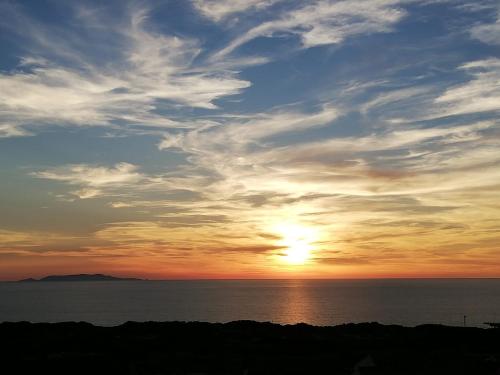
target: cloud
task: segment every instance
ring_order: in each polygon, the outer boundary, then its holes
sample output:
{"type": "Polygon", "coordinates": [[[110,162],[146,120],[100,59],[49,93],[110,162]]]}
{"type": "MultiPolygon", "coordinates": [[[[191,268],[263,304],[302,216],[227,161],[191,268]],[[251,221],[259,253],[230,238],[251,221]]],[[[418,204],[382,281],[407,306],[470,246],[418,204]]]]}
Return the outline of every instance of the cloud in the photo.
{"type": "Polygon", "coordinates": [[[464,71],[472,77],[470,81],[452,87],[446,90],[442,95],[435,99],[435,102],[439,107],[442,116],[447,116],[500,110],[500,72],[500,59],[490,58],[491,59],[478,60],[461,65],[460,69],[464,71]]]}
{"type": "Polygon", "coordinates": [[[69,165],[46,170],[32,173],[33,176],[44,179],[64,182],[70,185],[74,185],[83,186],[78,190],[70,193],[77,196],[81,199],[86,199],[95,197],[104,194],[104,189],[110,189],[138,183],[146,177],[138,172],[138,167],[129,163],[122,162],[117,164],[112,167],[96,166],[81,164],[69,165]]]}
{"type": "Polygon", "coordinates": [[[76,191],[72,191],[71,194],[75,195],[79,198],[82,199],[86,199],[93,198],[100,195],[102,192],[101,190],[89,188],[84,188],[76,191]]]}
{"type": "Polygon", "coordinates": [[[256,245],[252,246],[242,246],[230,247],[218,248],[220,247],[214,248],[210,248],[206,249],[206,251],[220,254],[221,251],[228,253],[235,253],[239,254],[244,253],[255,254],[259,254],[274,253],[278,250],[284,249],[282,248],[284,247],[275,245],[276,246],[270,245],[256,245]]]}
{"type": "Polygon", "coordinates": [[[359,159],[362,153],[385,152],[410,148],[414,145],[422,148],[425,141],[440,142],[449,142],[452,137],[465,137],[469,134],[497,126],[495,121],[486,121],[459,126],[437,127],[416,127],[412,129],[396,129],[389,127],[371,135],[360,137],[338,137],[293,145],[288,145],[263,152],[263,158],[269,161],[298,163],[303,162],[313,162],[329,164],[337,157],[342,157],[341,161],[357,160],[357,163],[337,164],[340,168],[357,168],[365,166],[359,159]]]}
{"type": "Polygon", "coordinates": [[[359,35],[392,31],[392,26],[402,19],[407,13],[397,7],[399,1],[391,0],[348,0],[340,1],[326,0],[324,1],[317,1],[287,12],[274,20],[265,22],[252,28],[242,35],[238,36],[224,48],[214,55],[214,59],[221,59],[242,45],[258,37],[271,37],[286,34],[297,35],[301,40],[303,49],[321,45],[332,44],[337,44],[352,36],[359,35]]]}
{"type": "MultiPolygon", "coordinates": [[[[372,264],[381,260],[375,256],[371,257],[367,256],[354,256],[356,257],[348,256],[341,256],[337,257],[318,258],[314,260],[320,263],[337,266],[354,265],[362,266],[363,265],[368,265],[372,264]]],[[[384,257],[383,261],[388,261],[384,257]]]]}
{"type": "Polygon", "coordinates": [[[175,135],[167,134],[164,139],[159,145],[159,149],[174,148],[180,148],[188,152],[196,153],[196,150],[202,150],[229,141],[231,148],[244,147],[254,142],[261,141],[273,136],[304,131],[313,128],[325,126],[337,119],[341,113],[333,104],[327,104],[322,106],[319,111],[310,113],[291,110],[279,110],[268,113],[255,114],[249,119],[230,121],[222,125],[205,129],[193,131],[183,135],[179,133],[175,135]]]}
{"type": "Polygon", "coordinates": [[[111,207],[116,208],[123,208],[131,207],[135,206],[131,203],[125,202],[111,202],[110,205],[111,207]]]}
{"type": "Polygon", "coordinates": [[[31,244],[37,236],[37,234],[33,233],[0,229],[0,243],[10,246],[15,245],[31,244]]]}
{"type": "Polygon", "coordinates": [[[479,40],[484,43],[489,44],[496,45],[500,45],[500,10],[497,17],[496,22],[488,24],[480,24],[475,26],[470,29],[470,33],[472,37],[479,40]]]}
{"type": "Polygon", "coordinates": [[[432,121],[442,121],[450,127],[460,127],[467,115],[480,115],[487,118],[500,110],[500,91],[497,83],[500,79],[500,59],[494,58],[487,58],[480,60],[470,61],[459,65],[451,70],[459,77],[456,82],[444,82],[439,80],[424,84],[412,82],[410,87],[406,83],[401,87],[400,77],[395,77],[392,81],[388,79],[380,84],[379,90],[374,95],[370,93],[366,94],[361,104],[358,104],[360,112],[368,119],[369,118],[379,128],[389,127],[393,129],[414,124],[422,124],[432,121]]]}
{"type": "MultiPolygon", "coordinates": [[[[133,222],[111,223],[95,234],[97,239],[108,241],[123,248],[128,246],[136,248],[162,249],[187,256],[199,256],[203,253],[213,257],[217,253],[222,259],[225,253],[229,254],[236,253],[261,254],[275,251],[281,249],[281,246],[271,244],[267,241],[257,237],[255,239],[247,238],[248,244],[242,244],[243,236],[235,236],[231,230],[220,230],[215,235],[210,225],[191,226],[187,232],[184,227],[171,226],[160,221],[156,222],[146,221],[144,222],[133,222]]],[[[158,251],[157,255],[162,255],[162,251],[158,251]]]]}
{"type": "Polygon", "coordinates": [[[22,254],[20,255],[31,253],[45,253],[52,250],[59,250],[63,251],[69,248],[75,248],[81,245],[83,238],[64,233],[28,230],[13,230],[0,228],[0,255],[5,253],[22,254]]]}
{"type": "MultiPolygon", "coordinates": [[[[196,28],[166,34],[156,27],[147,9],[130,6],[124,19],[99,11],[80,10],[62,38],[50,26],[25,21],[28,52],[16,68],[0,75],[0,137],[25,136],[43,126],[105,126],[108,137],[135,134],[154,134],[162,137],[155,142],[163,154],[144,156],[155,172],[131,163],[103,164],[74,164],[38,169],[32,176],[67,185],[66,202],[58,202],[55,211],[71,205],[70,200],[100,198],[97,202],[73,204],[72,208],[106,206],[106,215],[100,215],[87,238],[82,240],[85,256],[117,260],[152,267],[199,269],[217,264],[219,275],[230,270],[271,270],[284,267],[273,256],[280,258],[282,236],[276,226],[316,228],[314,276],[338,266],[349,267],[425,263],[437,257],[448,259],[452,251],[490,261],[485,252],[494,252],[498,239],[498,223],[490,221],[499,216],[498,187],[500,183],[499,83],[500,62],[477,50],[477,61],[465,62],[450,41],[450,35],[436,43],[412,53],[414,39],[421,37],[402,28],[398,41],[410,58],[398,58],[402,50],[373,52],[373,46],[360,43],[347,53],[324,57],[325,79],[304,82],[313,75],[315,51],[304,51],[303,60],[285,61],[301,76],[288,87],[304,89],[304,93],[289,93],[294,103],[272,107],[289,96],[267,99],[260,86],[284,62],[240,76],[242,68],[269,62],[267,57],[233,57],[233,51],[255,38],[296,38],[302,48],[343,43],[353,37],[392,31],[411,12],[412,22],[433,22],[418,6],[437,2],[373,0],[280,2],[274,1],[199,1],[192,2],[199,13],[220,25],[208,25],[217,32],[199,38],[188,36],[207,27],[196,22],[196,28]],[[251,84],[249,76],[256,80],[255,92],[249,93],[249,100],[228,105],[222,100],[245,91],[251,84]],[[231,42],[216,55],[212,49],[230,38],[231,42]],[[242,22],[230,22],[243,14],[252,16],[242,22]],[[401,9],[410,2],[419,5],[401,9]],[[223,34],[221,41],[210,40],[223,34]]],[[[76,255],[77,251],[62,239],[35,246],[37,232],[27,241],[20,232],[0,233],[12,250],[76,255]]],[[[488,33],[478,26],[473,36],[485,41],[488,33]]]]}
{"type": "Polygon", "coordinates": [[[18,126],[11,124],[7,124],[3,123],[5,124],[0,124],[0,138],[20,137],[33,135],[32,133],[18,126]]]}
{"type": "Polygon", "coordinates": [[[193,4],[195,7],[201,14],[215,22],[221,21],[235,14],[250,10],[251,9],[261,10],[283,0],[193,0],[193,4]]]}
{"type": "MultiPolygon", "coordinates": [[[[127,248],[140,245],[143,250],[150,246],[162,251],[192,254],[211,249],[229,250],[244,246],[264,248],[270,244],[254,233],[268,232],[275,223],[288,218],[321,228],[326,234],[336,231],[339,238],[346,234],[338,227],[344,225],[354,231],[372,230],[362,236],[346,236],[339,244],[350,249],[397,247],[402,239],[423,236],[432,242],[436,232],[444,233],[452,244],[455,230],[467,230],[467,219],[459,217],[468,205],[462,198],[452,199],[451,194],[486,188],[499,182],[497,149],[498,139],[490,136],[498,125],[494,120],[470,122],[464,120],[438,125],[426,122],[377,125],[368,134],[355,136],[300,137],[314,128],[327,132],[337,127],[346,110],[331,103],[327,103],[305,110],[299,104],[248,116],[226,116],[203,128],[178,130],[165,136],[160,149],[173,149],[186,155],[188,163],[162,174],[147,177],[132,167],[128,172],[141,177],[113,185],[89,183],[88,173],[77,173],[68,165],[62,174],[46,171],[54,179],[81,186],[81,197],[95,189],[101,194],[131,192],[147,196],[152,192],[172,193],[180,190],[189,192],[192,196],[159,200],[148,198],[115,203],[112,207],[146,211],[155,221],[124,224],[109,224],[95,236],[101,240],[109,240],[121,233],[115,245],[127,248]],[[409,218],[405,223],[395,219],[402,214],[409,218]],[[380,220],[369,225],[369,218],[380,220]],[[399,232],[404,226],[412,230],[399,232]],[[430,198],[445,193],[446,197],[430,198]]],[[[424,95],[427,101],[431,91],[426,89],[391,93],[368,100],[367,112],[424,95]]],[[[347,257],[344,265],[370,259],[361,254],[347,257]]],[[[439,243],[435,248],[442,248],[450,243],[439,243]]],[[[274,254],[272,249],[258,254],[274,254]]],[[[107,170],[97,174],[111,174],[107,170]]]]}
{"type": "Polygon", "coordinates": [[[392,106],[400,108],[405,105],[409,100],[409,105],[414,105],[416,99],[423,97],[432,90],[428,87],[420,87],[411,87],[393,90],[379,94],[371,100],[363,104],[360,109],[361,113],[367,114],[367,112],[382,108],[386,110],[388,106],[392,106]]]}
{"type": "MultiPolygon", "coordinates": [[[[11,29],[28,36],[26,46],[33,51],[22,59],[17,69],[0,74],[0,133],[3,137],[27,135],[38,126],[60,125],[81,126],[112,126],[180,128],[200,125],[195,121],[181,121],[169,118],[164,112],[177,107],[213,109],[217,107],[215,101],[224,97],[237,94],[251,83],[237,78],[234,64],[262,63],[262,59],[233,61],[233,67],[222,64],[204,64],[201,68],[195,61],[203,51],[198,40],[183,37],[166,35],[153,31],[148,22],[148,9],[132,8],[127,21],[122,23],[108,19],[100,24],[99,37],[85,39],[68,29],[64,39],[57,36],[55,31],[13,11],[11,29]],[[93,55],[86,55],[83,51],[90,48],[104,48],[117,51],[118,56],[110,61],[95,63],[93,55]]],[[[79,18],[74,21],[83,30],[92,36],[92,23],[85,18],[79,18]]]]}
{"type": "Polygon", "coordinates": [[[231,223],[251,223],[263,232],[268,224],[288,216],[326,229],[337,221],[348,223],[355,218],[377,215],[388,218],[400,215],[444,216],[462,206],[463,202],[458,198],[451,206],[449,198],[428,201],[418,195],[486,188],[499,181],[498,164],[500,157],[493,155],[498,143],[492,138],[487,142],[488,136],[497,126],[497,122],[492,120],[438,126],[422,123],[409,126],[393,125],[372,128],[373,133],[363,136],[332,136],[315,139],[293,137],[294,142],[283,141],[286,135],[296,135],[307,129],[334,127],[342,111],[328,103],[315,112],[302,112],[294,108],[256,115],[254,119],[232,119],[223,124],[200,131],[188,130],[167,138],[166,144],[187,154],[190,165],[181,167],[182,180],[165,175],[166,186],[179,186],[202,194],[201,199],[188,203],[189,208],[198,214],[211,215],[215,211],[209,205],[224,202],[223,209],[215,212],[223,213],[231,223]]]}
{"type": "MultiPolygon", "coordinates": [[[[292,134],[304,132],[310,129],[325,127],[332,123],[339,117],[341,112],[331,104],[325,104],[314,112],[300,110],[293,108],[258,114],[249,119],[232,119],[218,126],[201,130],[188,131],[174,137],[168,136],[164,142],[160,143],[159,148],[175,147],[188,155],[191,166],[185,167],[182,177],[166,176],[165,180],[173,187],[196,191],[203,189],[204,197],[208,194],[219,195],[219,199],[227,198],[231,195],[256,190],[273,191],[273,187],[265,187],[265,183],[259,187],[263,180],[270,184],[275,177],[268,166],[273,160],[270,155],[273,143],[278,142],[280,138],[292,134]]],[[[286,159],[281,166],[276,165],[277,170],[286,166],[286,159]]]]}

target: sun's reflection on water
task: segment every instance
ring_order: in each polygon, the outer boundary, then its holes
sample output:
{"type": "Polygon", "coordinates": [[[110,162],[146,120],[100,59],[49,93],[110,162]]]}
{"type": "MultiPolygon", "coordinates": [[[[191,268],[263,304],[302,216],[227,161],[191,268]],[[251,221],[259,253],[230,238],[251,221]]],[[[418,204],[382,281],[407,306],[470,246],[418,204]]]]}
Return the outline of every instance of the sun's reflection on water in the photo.
{"type": "Polygon", "coordinates": [[[298,322],[309,323],[314,321],[313,312],[316,311],[315,301],[311,299],[310,290],[307,280],[288,280],[284,291],[281,306],[281,313],[280,315],[284,321],[281,323],[296,323],[298,322]]]}

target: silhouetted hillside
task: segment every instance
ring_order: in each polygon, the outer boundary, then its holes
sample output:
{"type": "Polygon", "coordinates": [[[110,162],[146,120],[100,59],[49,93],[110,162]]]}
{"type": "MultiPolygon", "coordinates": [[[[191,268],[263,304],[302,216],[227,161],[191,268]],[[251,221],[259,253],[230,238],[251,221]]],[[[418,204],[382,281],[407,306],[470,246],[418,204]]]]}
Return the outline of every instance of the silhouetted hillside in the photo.
{"type": "Polygon", "coordinates": [[[0,323],[0,336],[5,346],[0,355],[0,362],[6,374],[177,374],[249,375],[260,374],[361,374],[409,375],[458,374],[500,374],[500,330],[427,325],[411,328],[396,326],[384,326],[376,323],[352,324],[330,327],[317,327],[301,324],[291,326],[245,321],[224,324],[168,322],[128,323],[115,327],[100,327],[85,323],[58,323],[54,324],[0,323]]]}

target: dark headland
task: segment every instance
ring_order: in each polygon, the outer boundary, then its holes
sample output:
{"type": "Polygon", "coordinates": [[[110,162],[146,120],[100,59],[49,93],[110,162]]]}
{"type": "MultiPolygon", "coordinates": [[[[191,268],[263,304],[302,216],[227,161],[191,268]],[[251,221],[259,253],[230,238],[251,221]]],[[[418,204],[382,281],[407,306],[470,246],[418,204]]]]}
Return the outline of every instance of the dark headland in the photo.
{"type": "Polygon", "coordinates": [[[143,279],[131,278],[124,278],[116,277],[108,275],[100,274],[75,274],[73,275],[52,275],[48,276],[38,279],[31,278],[20,280],[20,282],[46,282],[69,281],[139,281],[143,279]]]}
{"type": "Polygon", "coordinates": [[[500,374],[500,329],[488,329],[426,325],[415,327],[387,326],[374,323],[352,324],[329,327],[318,327],[301,324],[288,326],[248,321],[239,321],[224,324],[192,322],[150,322],[138,323],[130,322],[114,327],[102,327],[84,323],[0,323],[0,335],[4,347],[0,352],[0,363],[5,374],[152,374],[200,375],[311,374],[399,374],[430,374],[500,374]]]}

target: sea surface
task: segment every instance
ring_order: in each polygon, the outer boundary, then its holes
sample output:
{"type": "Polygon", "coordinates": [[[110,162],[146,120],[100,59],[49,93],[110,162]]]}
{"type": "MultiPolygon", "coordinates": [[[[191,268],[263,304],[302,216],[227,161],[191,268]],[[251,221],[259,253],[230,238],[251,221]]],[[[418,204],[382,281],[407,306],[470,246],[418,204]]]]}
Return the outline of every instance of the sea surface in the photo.
{"type": "Polygon", "coordinates": [[[500,322],[500,279],[426,279],[414,280],[391,279],[387,280],[269,280],[175,281],[34,282],[31,283],[0,282],[0,321],[23,321],[42,322],[85,321],[101,325],[117,325],[127,321],[192,321],[225,322],[237,320],[252,320],[291,324],[303,322],[315,325],[334,325],[352,322],[368,322],[375,321],[386,324],[398,324],[409,326],[430,323],[462,326],[466,315],[466,325],[484,327],[483,322],[500,322]]]}

